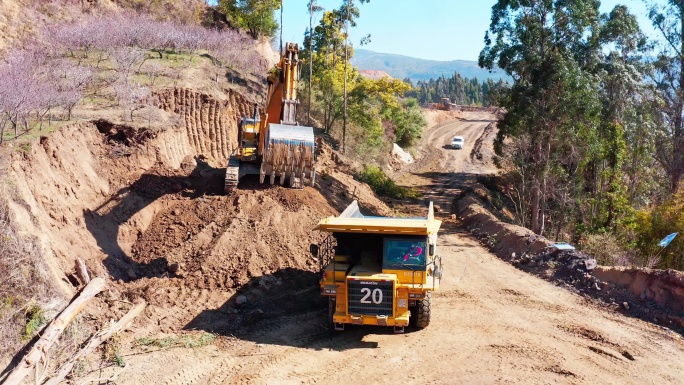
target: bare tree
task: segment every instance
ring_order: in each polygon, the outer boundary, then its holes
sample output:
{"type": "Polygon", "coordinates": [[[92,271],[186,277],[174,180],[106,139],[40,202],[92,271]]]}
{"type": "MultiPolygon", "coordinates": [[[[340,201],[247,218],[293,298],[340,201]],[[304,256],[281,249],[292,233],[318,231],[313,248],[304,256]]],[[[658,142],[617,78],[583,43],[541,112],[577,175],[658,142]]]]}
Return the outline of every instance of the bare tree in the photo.
{"type": "Polygon", "coordinates": [[[129,118],[132,122],[134,112],[145,107],[147,101],[151,93],[148,88],[136,82],[126,82],[121,80],[114,85],[117,102],[124,108],[124,119],[129,118]]]}
{"type": "Polygon", "coordinates": [[[110,55],[116,64],[117,70],[127,84],[128,80],[133,73],[135,68],[139,68],[143,64],[147,57],[144,51],[138,48],[122,47],[124,48],[116,48],[111,51],[110,55]]]}
{"type": "Polygon", "coordinates": [[[153,62],[147,62],[143,68],[143,72],[147,74],[150,80],[150,86],[154,86],[156,79],[165,74],[165,67],[160,64],[160,63],[152,61],[153,62]]]}

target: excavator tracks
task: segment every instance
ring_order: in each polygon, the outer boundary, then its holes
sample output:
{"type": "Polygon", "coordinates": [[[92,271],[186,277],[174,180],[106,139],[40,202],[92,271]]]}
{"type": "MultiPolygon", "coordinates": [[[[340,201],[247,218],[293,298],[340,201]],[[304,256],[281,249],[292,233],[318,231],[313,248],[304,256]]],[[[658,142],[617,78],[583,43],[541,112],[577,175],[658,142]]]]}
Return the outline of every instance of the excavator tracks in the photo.
{"type": "Polygon", "coordinates": [[[231,156],[229,160],[228,165],[226,171],[226,175],[225,179],[224,188],[225,193],[230,193],[237,185],[239,180],[240,174],[240,167],[241,163],[240,159],[236,156],[231,156]]]}

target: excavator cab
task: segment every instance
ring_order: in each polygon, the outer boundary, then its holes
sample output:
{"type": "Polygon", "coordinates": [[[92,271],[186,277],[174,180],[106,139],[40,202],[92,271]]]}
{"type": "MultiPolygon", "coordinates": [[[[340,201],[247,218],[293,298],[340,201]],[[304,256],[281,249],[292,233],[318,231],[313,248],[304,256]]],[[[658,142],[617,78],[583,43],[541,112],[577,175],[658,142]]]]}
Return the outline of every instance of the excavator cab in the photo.
{"type": "Polygon", "coordinates": [[[242,161],[255,161],[257,158],[259,144],[260,118],[258,114],[258,108],[255,104],[254,110],[254,114],[252,118],[248,118],[242,117],[239,128],[239,143],[238,152],[242,161]]]}

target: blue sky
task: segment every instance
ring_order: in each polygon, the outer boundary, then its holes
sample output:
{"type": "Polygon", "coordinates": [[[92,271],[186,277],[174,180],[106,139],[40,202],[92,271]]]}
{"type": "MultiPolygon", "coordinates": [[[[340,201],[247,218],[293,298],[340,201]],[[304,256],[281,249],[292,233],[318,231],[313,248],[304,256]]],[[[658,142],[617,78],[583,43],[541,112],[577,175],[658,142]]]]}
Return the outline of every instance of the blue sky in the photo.
{"type": "MultiPolygon", "coordinates": [[[[363,47],[378,52],[400,54],[424,59],[441,60],[477,60],[478,55],[484,44],[482,40],[490,22],[491,7],[496,1],[470,0],[371,0],[370,3],[360,5],[360,17],[356,28],[350,29],[350,38],[354,46],[358,47],[359,39],[367,34],[371,33],[371,43],[363,47]]],[[[307,9],[308,0],[283,0],[283,41],[303,42],[303,33],[309,24],[307,9]]],[[[625,4],[638,18],[642,28],[648,35],[657,36],[647,17],[647,10],[642,0],[603,0],[601,7],[601,12],[608,12],[617,4],[625,4]]],[[[318,0],[319,4],[327,10],[338,8],[344,0],[318,0]]],[[[667,0],[656,0],[658,4],[667,0]]],[[[276,18],[281,18],[278,11],[276,18]]]]}

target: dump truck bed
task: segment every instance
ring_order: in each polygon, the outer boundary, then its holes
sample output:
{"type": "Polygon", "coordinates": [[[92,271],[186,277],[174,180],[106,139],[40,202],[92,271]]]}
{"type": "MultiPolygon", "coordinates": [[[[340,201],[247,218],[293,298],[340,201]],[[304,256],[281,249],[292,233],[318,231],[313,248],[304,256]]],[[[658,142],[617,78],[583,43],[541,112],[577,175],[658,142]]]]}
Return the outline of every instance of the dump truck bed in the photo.
{"type": "Polygon", "coordinates": [[[361,215],[358,204],[355,200],[337,217],[329,217],[320,221],[315,230],[330,232],[380,233],[385,234],[426,235],[436,234],[441,225],[441,221],[435,219],[432,203],[430,203],[428,217],[403,218],[367,216],[361,215]]]}

